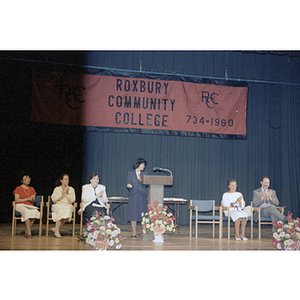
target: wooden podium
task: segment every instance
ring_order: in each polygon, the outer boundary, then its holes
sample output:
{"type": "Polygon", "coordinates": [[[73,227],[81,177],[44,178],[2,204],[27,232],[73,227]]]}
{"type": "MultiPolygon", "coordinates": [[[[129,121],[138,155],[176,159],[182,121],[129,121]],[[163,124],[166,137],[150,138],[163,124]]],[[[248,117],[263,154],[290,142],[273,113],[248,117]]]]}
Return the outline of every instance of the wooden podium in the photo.
{"type": "Polygon", "coordinates": [[[148,202],[153,208],[153,204],[157,199],[158,203],[163,205],[164,193],[164,186],[172,186],[173,184],[173,176],[166,176],[148,175],[144,175],[142,178],[141,183],[145,185],[149,185],[148,194],[148,202]]]}

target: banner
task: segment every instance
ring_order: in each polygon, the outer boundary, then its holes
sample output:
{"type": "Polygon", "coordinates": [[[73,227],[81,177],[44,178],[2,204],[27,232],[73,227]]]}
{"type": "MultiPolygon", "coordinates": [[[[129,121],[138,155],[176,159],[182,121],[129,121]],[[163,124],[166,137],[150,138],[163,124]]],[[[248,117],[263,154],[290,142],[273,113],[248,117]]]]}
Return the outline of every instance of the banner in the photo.
{"type": "Polygon", "coordinates": [[[149,130],[190,132],[199,133],[235,135],[246,135],[247,86],[230,86],[218,85],[211,82],[207,83],[199,83],[176,80],[171,80],[131,77],[52,72],[33,71],[32,113],[31,120],[41,122],[74,125],[102,127],[109,128],[123,128],[149,130]]]}

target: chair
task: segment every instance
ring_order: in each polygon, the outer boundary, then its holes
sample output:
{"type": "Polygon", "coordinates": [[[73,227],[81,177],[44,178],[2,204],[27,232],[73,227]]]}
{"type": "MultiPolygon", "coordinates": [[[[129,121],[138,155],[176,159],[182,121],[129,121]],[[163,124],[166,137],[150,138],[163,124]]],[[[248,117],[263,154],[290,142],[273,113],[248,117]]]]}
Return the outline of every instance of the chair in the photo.
{"type": "MultiPolygon", "coordinates": [[[[40,209],[39,229],[39,236],[41,236],[42,230],[42,222],[43,212],[44,200],[44,196],[40,195],[38,195],[34,198],[36,199],[35,206],[39,207],[40,209]]],[[[15,210],[16,203],[14,202],[16,201],[12,201],[13,210],[12,217],[12,235],[13,237],[16,233],[16,228],[17,220],[21,220],[21,214],[15,210]]]]}
{"type": "MultiPolygon", "coordinates": [[[[228,224],[227,232],[228,238],[229,240],[230,238],[230,207],[223,206],[223,201],[221,201],[221,205],[222,211],[226,211],[228,212],[228,216],[225,216],[225,214],[222,218],[223,220],[227,220],[228,224]]],[[[250,225],[251,227],[251,239],[253,239],[253,212],[255,211],[259,211],[254,207],[252,205],[252,201],[251,204],[251,215],[247,217],[247,221],[251,221],[250,225]]],[[[223,231],[222,233],[222,238],[223,236],[223,231]]],[[[258,213],[259,213],[260,216],[260,210],[258,213]]],[[[223,226],[222,227],[223,229],[223,226]]]]}
{"type": "MultiPolygon", "coordinates": [[[[81,201],[80,206],[80,211],[79,209],[78,213],[80,216],[80,235],[82,234],[83,220],[83,204],[81,201]]],[[[107,213],[109,216],[110,204],[108,203],[106,204],[108,209],[107,208],[107,213]]]]}
{"type": "MultiPolygon", "coordinates": [[[[46,203],[47,209],[47,219],[46,232],[46,236],[48,236],[49,226],[49,221],[52,220],[52,213],[50,209],[53,204],[52,197],[50,196],[48,196],[48,202],[46,203]]],[[[75,201],[73,204],[73,210],[72,217],[71,221],[73,222],[72,227],[72,235],[74,238],[75,234],[75,226],[76,212],[77,204],[75,201]]]]}
{"type": "Polygon", "coordinates": [[[215,234],[215,224],[219,224],[219,237],[221,240],[222,228],[222,212],[221,207],[215,206],[215,200],[190,200],[190,204],[189,208],[190,214],[189,235],[191,238],[192,234],[192,221],[195,221],[195,237],[198,238],[198,224],[205,223],[213,224],[213,231],[212,235],[214,238],[215,234]],[[219,215],[215,215],[215,211],[219,210],[219,215]],[[195,211],[195,214],[193,214],[193,211],[195,211]]]}
{"type": "MultiPolygon", "coordinates": [[[[261,239],[261,225],[273,225],[272,219],[268,217],[263,217],[261,216],[261,212],[260,207],[253,207],[253,203],[251,201],[251,206],[253,210],[258,212],[258,220],[254,222],[258,223],[258,238],[261,239]]],[[[284,207],[279,207],[277,208],[283,215],[284,213],[284,207]]]]}

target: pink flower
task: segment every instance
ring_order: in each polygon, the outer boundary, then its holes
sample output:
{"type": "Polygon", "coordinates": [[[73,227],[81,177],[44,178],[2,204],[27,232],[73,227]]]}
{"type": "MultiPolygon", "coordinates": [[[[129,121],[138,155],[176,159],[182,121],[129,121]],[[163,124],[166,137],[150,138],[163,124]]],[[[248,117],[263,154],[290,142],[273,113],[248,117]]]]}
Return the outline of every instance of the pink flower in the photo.
{"type": "Polygon", "coordinates": [[[287,217],[286,217],[290,223],[291,221],[292,223],[293,218],[292,220],[292,216],[293,214],[289,212],[287,213],[289,213],[287,217]]]}
{"type": "Polygon", "coordinates": [[[275,228],[281,228],[283,225],[282,221],[276,221],[274,222],[273,223],[273,224],[275,228]]]}

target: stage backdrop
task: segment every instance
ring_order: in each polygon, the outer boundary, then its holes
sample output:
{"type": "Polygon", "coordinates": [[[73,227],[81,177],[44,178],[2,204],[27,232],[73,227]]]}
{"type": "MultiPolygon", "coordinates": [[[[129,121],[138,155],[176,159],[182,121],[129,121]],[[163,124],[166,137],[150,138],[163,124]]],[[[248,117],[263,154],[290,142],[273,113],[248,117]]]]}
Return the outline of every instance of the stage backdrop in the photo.
{"type": "Polygon", "coordinates": [[[242,82],[215,81],[199,79],[191,79],[168,76],[157,77],[153,79],[147,78],[137,78],[138,74],[127,74],[127,76],[114,76],[53,72],[33,71],[32,121],[61,124],[89,126],[105,128],[127,128],[131,130],[143,130],[153,133],[174,134],[174,132],[188,132],[212,137],[239,138],[246,138],[247,85],[242,82]]]}

